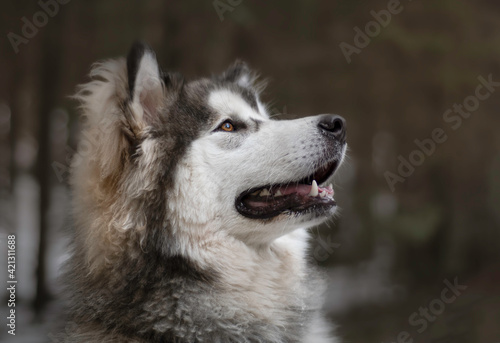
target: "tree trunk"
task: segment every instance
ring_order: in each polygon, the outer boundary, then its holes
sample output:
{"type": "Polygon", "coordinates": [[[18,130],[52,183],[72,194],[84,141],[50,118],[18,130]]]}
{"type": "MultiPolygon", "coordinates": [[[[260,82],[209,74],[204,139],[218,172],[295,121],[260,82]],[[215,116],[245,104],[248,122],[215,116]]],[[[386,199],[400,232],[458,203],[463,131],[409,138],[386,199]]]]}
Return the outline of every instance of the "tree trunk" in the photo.
{"type": "Polygon", "coordinates": [[[39,205],[40,217],[39,245],[38,250],[38,265],[36,271],[36,294],[34,302],[34,307],[37,319],[41,319],[41,315],[48,301],[51,294],[47,287],[46,266],[47,268],[47,244],[48,222],[48,211],[50,203],[51,187],[51,138],[51,112],[55,107],[57,103],[60,77],[61,59],[61,36],[62,28],[60,24],[61,20],[62,12],[50,20],[50,21],[42,33],[44,41],[42,45],[41,58],[42,58],[40,78],[40,103],[38,123],[38,135],[37,177],[40,188],[40,201],[39,205]]]}

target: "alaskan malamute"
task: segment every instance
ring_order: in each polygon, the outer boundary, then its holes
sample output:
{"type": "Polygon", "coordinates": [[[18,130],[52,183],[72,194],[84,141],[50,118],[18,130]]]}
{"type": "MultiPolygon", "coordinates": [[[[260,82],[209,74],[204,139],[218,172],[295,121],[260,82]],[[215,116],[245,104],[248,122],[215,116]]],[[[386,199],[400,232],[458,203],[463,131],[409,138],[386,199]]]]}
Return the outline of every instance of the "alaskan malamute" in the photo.
{"type": "Polygon", "coordinates": [[[335,342],[325,321],[320,315],[322,282],[307,262],[308,228],[321,223],[334,214],[336,207],[333,188],[327,182],[342,161],[346,148],[346,124],[340,116],[327,114],[292,120],[272,120],[259,97],[260,85],[245,63],[237,62],[220,75],[188,82],[181,75],[160,71],[154,52],[143,43],[135,43],[126,59],[111,60],[95,65],[91,73],[92,81],[82,86],[76,96],[82,105],[85,127],[72,167],[73,213],[76,233],[66,275],[69,295],[69,313],[64,342],[197,342],[218,343],[241,342],[307,342],[314,343],[335,342]]]}

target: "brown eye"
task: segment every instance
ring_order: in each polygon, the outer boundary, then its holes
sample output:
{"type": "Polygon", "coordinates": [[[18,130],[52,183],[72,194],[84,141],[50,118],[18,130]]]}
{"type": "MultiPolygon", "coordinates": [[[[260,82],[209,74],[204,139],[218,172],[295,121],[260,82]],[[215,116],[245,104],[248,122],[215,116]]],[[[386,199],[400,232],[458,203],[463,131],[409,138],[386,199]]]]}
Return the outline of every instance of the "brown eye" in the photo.
{"type": "Polygon", "coordinates": [[[227,121],[223,123],[220,128],[224,131],[229,132],[231,132],[235,130],[235,129],[232,123],[228,121],[227,121]]]}

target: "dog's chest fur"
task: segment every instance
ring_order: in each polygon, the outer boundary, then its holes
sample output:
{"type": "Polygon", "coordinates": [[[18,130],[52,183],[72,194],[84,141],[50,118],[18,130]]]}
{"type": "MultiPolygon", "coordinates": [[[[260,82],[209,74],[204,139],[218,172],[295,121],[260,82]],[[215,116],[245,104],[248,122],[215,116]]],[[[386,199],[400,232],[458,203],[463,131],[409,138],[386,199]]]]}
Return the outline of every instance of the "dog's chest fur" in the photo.
{"type": "MultiPolygon", "coordinates": [[[[70,278],[73,282],[72,288],[76,290],[72,310],[74,318],[81,325],[68,337],[67,342],[230,342],[305,342],[305,338],[310,332],[318,305],[315,301],[322,290],[322,285],[311,271],[306,274],[304,251],[306,232],[297,231],[276,241],[272,248],[256,254],[234,242],[217,242],[213,239],[202,242],[204,250],[199,257],[205,267],[179,256],[165,258],[154,254],[144,255],[140,258],[123,258],[121,263],[105,271],[106,277],[97,276],[82,278],[88,272],[80,267],[85,264],[77,263],[70,278]],[[105,324],[96,331],[96,323],[105,324]]],[[[323,342],[316,338],[313,342],[323,342]]]]}

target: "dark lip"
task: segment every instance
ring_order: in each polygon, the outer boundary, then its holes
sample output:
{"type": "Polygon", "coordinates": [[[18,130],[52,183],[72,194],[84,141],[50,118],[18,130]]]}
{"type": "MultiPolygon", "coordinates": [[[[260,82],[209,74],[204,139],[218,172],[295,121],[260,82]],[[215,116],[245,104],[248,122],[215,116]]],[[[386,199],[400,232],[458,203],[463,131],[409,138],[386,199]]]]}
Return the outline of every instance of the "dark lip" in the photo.
{"type": "Polygon", "coordinates": [[[336,200],[320,198],[311,198],[306,205],[298,206],[294,205],[301,201],[301,196],[294,194],[282,196],[279,201],[280,204],[288,204],[285,209],[279,208],[272,210],[260,211],[256,209],[251,209],[244,204],[242,199],[245,197],[239,197],[235,206],[239,213],[244,216],[251,219],[259,219],[264,220],[273,218],[281,214],[285,213],[302,214],[315,212],[319,214],[328,212],[328,210],[337,205],[335,201],[336,200]]]}
{"type": "Polygon", "coordinates": [[[270,184],[252,188],[243,192],[236,198],[235,207],[240,214],[251,219],[270,219],[284,213],[304,214],[314,212],[318,214],[327,213],[329,209],[336,205],[335,199],[317,198],[310,199],[306,205],[302,206],[293,206],[300,202],[302,196],[295,194],[291,194],[279,197],[278,200],[274,199],[277,204],[282,204],[275,210],[260,211],[254,208],[250,208],[245,205],[244,199],[252,193],[265,188],[279,187],[292,184],[302,184],[311,185],[313,180],[317,181],[318,185],[320,185],[329,179],[335,172],[339,165],[339,160],[335,159],[323,165],[317,169],[311,174],[299,180],[291,180],[278,184],[270,184]]]}

